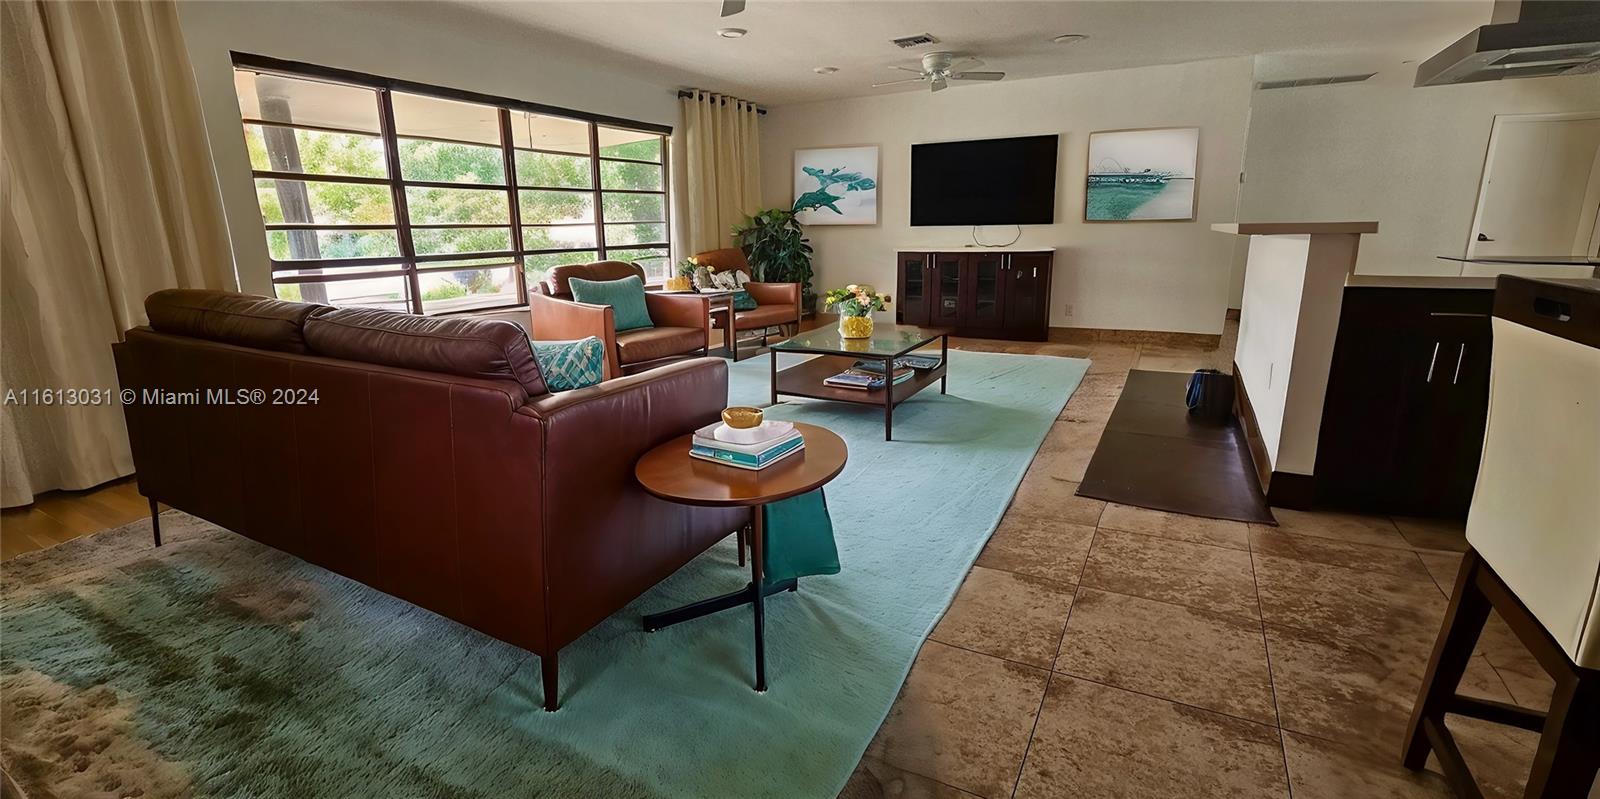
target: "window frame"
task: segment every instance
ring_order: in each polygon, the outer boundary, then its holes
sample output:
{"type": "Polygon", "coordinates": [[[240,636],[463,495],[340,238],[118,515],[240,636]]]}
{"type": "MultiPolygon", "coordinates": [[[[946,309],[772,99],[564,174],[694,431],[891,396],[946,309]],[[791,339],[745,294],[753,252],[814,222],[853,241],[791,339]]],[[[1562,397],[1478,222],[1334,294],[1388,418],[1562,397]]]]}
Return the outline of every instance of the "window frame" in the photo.
{"type": "Polygon", "coordinates": [[[405,304],[409,313],[434,316],[480,313],[528,307],[528,257],[566,253],[593,253],[603,261],[610,251],[664,249],[670,269],[672,247],[670,141],[672,127],[294,61],[232,51],[233,69],[357,87],[374,91],[380,128],[377,132],[324,125],[272,121],[241,116],[241,124],[376,138],[382,143],[386,177],[365,177],[251,169],[252,183],[267,180],[376,185],[389,187],[393,220],[389,223],[269,222],[262,217],[264,234],[286,231],[394,231],[399,255],[281,260],[268,255],[272,285],[277,286],[403,277],[406,288],[405,304]],[[500,144],[396,133],[393,92],[421,95],[495,108],[499,122],[500,144]],[[402,174],[400,144],[404,140],[424,140],[500,149],[504,166],[504,182],[498,184],[408,180],[402,174]],[[518,302],[429,311],[424,306],[419,275],[463,269],[454,262],[491,259],[495,262],[471,265],[471,269],[514,269],[518,302]],[[407,203],[407,188],[457,189],[505,192],[509,206],[506,222],[413,223],[407,203]],[[614,224],[661,224],[663,241],[607,246],[604,199],[607,194],[651,194],[661,198],[663,219],[622,221],[614,224]],[[514,111],[585,123],[589,150],[587,155],[517,146],[512,127],[514,111]],[[523,186],[516,171],[518,151],[589,158],[589,188],[523,186]],[[508,227],[511,249],[497,251],[417,254],[412,231],[508,227]],[[589,194],[593,204],[593,222],[557,223],[523,223],[520,192],[532,190],[589,194]],[[660,161],[601,155],[600,127],[656,136],[659,141],[660,161]],[[601,177],[601,161],[644,164],[661,169],[661,189],[604,189],[601,177]],[[527,227],[580,227],[593,225],[595,246],[541,248],[525,246],[527,227]],[[395,268],[360,273],[286,274],[308,270],[391,265],[395,268]]]}

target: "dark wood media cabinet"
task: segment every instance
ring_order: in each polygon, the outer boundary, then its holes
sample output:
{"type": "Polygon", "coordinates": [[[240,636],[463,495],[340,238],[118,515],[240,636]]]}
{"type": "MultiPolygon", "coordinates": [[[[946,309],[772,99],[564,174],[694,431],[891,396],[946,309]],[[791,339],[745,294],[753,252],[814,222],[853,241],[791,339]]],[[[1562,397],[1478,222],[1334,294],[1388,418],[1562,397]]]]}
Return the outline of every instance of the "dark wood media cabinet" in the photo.
{"type": "Polygon", "coordinates": [[[1041,341],[1047,339],[1053,253],[1052,249],[973,249],[944,251],[903,251],[898,253],[896,322],[900,324],[951,328],[956,336],[1041,341]]]}

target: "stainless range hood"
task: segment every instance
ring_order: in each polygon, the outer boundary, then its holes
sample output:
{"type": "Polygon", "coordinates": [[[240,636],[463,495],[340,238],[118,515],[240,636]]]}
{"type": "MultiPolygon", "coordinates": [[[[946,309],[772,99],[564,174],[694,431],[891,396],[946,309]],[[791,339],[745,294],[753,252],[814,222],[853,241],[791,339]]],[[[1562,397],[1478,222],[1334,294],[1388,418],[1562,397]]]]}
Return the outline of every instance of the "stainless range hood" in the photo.
{"type": "Polygon", "coordinates": [[[1600,72],[1600,3],[1592,0],[1496,0],[1490,24],[1478,28],[1419,65],[1414,86],[1419,87],[1507,79],[1600,72]]]}

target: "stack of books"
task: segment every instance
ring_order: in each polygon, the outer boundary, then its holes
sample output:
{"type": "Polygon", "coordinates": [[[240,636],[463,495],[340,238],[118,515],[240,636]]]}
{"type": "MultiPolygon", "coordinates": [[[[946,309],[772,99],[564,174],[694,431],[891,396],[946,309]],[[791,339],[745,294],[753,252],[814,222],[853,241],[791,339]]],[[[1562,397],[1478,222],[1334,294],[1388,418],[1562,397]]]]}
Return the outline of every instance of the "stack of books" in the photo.
{"type": "Polygon", "coordinates": [[[768,421],[761,426],[757,435],[752,436],[749,431],[740,431],[742,438],[756,438],[752,443],[736,443],[724,440],[718,434],[727,427],[719,421],[694,432],[689,453],[691,457],[745,469],[758,470],[768,467],[804,449],[804,437],[792,424],[768,421]]]}
{"type": "MultiPolygon", "coordinates": [[[[858,362],[856,366],[823,380],[824,385],[865,390],[879,389],[884,387],[888,381],[882,372],[882,362],[874,363],[875,369],[862,367],[862,362],[858,362]]],[[[915,371],[911,368],[895,368],[892,377],[893,384],[900,384],[914,377],[915,371]]]]}
{"type": "MultiPolygon", "coordinates": [[[[937,356],[915,355],[906,355],[895,359],[894,366],[897,373],[903,369],[917,369],[924,370],[936,368],[941,363],[941,358],[937,356]]],[[[852,368],[871,372],[882,375],[885,362],[876,360],[858,360],[852,368]]]]}

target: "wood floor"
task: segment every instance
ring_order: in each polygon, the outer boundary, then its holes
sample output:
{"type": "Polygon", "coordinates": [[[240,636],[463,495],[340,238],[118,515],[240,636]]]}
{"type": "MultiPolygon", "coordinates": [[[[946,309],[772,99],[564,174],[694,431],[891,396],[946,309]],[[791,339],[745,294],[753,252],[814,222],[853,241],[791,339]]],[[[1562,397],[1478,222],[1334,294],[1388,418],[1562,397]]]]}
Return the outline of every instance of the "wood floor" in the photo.
{"type": "Polygon", "coordinates": [[[54,491],[39,495],[32,505],[0,511],[0,560],[47,547],[109,528],[118,527],[148,516],[149,508],[147,500],[139,494],[134,479],[129,477],[83,491],[54,491]]]}

